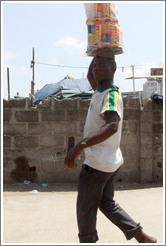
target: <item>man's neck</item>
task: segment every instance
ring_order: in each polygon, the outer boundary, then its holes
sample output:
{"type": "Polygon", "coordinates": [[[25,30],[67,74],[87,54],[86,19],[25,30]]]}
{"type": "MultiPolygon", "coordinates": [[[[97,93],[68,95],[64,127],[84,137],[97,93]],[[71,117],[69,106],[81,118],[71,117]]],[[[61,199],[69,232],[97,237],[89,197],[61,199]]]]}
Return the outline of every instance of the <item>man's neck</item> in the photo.
{"type": "Polygon", "coordinates": [[[97,90],[99,90],[104,87],[109,86],[111,86],[113,84],[113,80],[108,80],[110,81],[106,80],[108,81],[102,81],[98,83],[97,84],[97,90]]]}

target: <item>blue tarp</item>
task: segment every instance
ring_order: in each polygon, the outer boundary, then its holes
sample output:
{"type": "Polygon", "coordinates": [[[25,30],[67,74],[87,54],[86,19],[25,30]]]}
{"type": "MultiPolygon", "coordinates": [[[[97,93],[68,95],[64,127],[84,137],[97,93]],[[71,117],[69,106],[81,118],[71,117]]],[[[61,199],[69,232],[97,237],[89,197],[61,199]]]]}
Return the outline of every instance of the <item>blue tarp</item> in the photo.
{"type": "Polygon", "coordinates": [[[91,86],[87,78],[84,78],[80,79],[64,79],[58,82],[54,83],[47,84],[34,95],[33,102],[34,104],[42,100],[43,99],[45,99],[50,96],[56,94],[56,92],[57,92],[63,89],[64,90],[70,90],[77,89],[81,92],[87,92],[92,90],[91,86]]]}

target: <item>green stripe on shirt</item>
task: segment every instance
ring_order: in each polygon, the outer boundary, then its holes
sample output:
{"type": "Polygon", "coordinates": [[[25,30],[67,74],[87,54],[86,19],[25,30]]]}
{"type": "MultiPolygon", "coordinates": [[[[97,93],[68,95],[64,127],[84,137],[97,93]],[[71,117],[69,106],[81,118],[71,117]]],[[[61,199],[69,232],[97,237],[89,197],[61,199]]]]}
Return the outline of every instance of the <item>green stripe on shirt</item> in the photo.
{"type": "Polygon", "coordinates": [[[111,111],[117,111],[117,100],[118,92],[116,91],[110,91],[107,93],[106,106],[106,110],[111,111]]]}

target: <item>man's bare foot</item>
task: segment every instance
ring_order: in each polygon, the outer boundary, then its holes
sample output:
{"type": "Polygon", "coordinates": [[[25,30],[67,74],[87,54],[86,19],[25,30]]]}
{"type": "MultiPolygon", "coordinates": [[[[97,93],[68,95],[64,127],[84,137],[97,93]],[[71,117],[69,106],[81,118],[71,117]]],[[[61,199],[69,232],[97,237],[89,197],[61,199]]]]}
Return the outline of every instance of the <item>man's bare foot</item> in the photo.
{"type": "Polygon", "coordinates": [[[140,243],[157,243],[157,239],[153,237],[149,236],[146,234],[141,230],[134,236],[136,240],[140,243]]]}

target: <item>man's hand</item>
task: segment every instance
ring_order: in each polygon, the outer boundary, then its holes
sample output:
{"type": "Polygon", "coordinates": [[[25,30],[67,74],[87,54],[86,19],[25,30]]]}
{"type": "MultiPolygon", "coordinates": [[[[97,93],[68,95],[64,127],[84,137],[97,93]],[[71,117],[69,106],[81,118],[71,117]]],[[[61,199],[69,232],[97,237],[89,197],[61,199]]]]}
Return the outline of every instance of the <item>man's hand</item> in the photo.
{"type": "Polygon", "coordinates": [[[80,156],[84,148],[83,147],[81,144],[81,142],[80,142],[72,148],[67,155],[65,159],[65,165],[70,169],[74,169],[76,166],[76,162],[75,164],[76,159],[80,156]]]}

